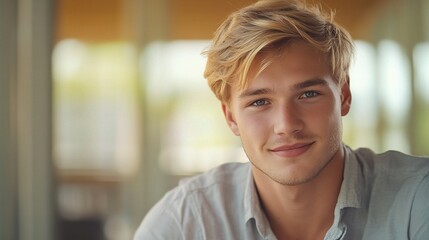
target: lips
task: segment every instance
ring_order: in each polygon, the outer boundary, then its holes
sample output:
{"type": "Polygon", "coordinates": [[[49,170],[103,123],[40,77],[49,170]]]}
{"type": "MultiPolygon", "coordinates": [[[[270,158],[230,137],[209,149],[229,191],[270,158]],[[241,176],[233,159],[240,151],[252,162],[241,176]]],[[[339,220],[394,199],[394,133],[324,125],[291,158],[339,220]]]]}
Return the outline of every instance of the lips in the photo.
{"type": "Polygon", "coordinates": [[[309,142],[305,143],[298,143],[290,145],[282,145],[268,150],[270,151],[277,155],[281,157],[289,158],[296,157],[304,153],[311,147],[314,142],[309,142]]]}

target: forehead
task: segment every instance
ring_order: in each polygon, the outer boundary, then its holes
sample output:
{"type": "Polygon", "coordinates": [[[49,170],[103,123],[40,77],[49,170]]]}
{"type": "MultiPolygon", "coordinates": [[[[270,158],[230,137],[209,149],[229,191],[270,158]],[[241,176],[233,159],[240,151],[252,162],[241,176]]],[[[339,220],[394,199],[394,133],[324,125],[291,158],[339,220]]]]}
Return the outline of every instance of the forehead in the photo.
{"type": "Polygon", "coordinates": [[[331,78],[331,68],[329,59],[327,54],[307,43],[295,41],[283,46],[276,48],[268,48],[262,51],[256,56],[249,69],[246,80],[244,85],[240,86],[235,86],[235,91],[239,91],[245,89],[256,80],[261,79],[269,79],[273,78],[288,79],[293,78],[291,79],[301,78],[303,81],[314,78],[327,77],[331,78]]]}

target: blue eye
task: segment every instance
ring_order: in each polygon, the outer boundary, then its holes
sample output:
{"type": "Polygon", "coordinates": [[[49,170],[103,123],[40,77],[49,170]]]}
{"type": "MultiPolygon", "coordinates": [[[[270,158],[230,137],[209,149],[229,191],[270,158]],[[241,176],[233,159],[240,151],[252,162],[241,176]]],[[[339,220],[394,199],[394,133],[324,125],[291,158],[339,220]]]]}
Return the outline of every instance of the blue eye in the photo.
{"type": "Polygon", "coordinates": [[[263,106],[269,103],[267,102],[269,101],[262,99],[258,99],[260,100],[257,100],[251,103],[251,106],[263,106]]]}
{"type": "Polygon", "coordinates": [[[300,97],[301,98],[310,98],[315,97],[321,94],[317,93],[319,92],[313,91],[306,91],[308,92],[304,92],[300,97]]]}

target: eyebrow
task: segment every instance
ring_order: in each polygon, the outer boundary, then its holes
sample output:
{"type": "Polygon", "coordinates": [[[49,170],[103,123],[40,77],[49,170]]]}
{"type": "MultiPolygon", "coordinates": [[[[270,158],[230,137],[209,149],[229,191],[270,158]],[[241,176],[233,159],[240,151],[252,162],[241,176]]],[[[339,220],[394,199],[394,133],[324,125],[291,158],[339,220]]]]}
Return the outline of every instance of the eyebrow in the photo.
{"type": "Polygon", "coordinates": [[[303,82],[298,83],[293,86],[294,89],[302,89],[313,86],[318,85],[326,85],[328,84],[326,80],[319,78],[313,78],[315,79],[310,79],[303,82]]]}
{"type": "MultiPolygon", "coordinates": [[[[312,86],[321,85],[326,85],[328,84],[326,80],[319,78],[313,78],[315,79],[310,79],[296,84],[292,86],[292,88],[298,90],[307,88],[312,86]]],[[[239,96],[239,98],[245,98],[247,97],[260,95],[269,94],[274,92],[274,89],[268,88],[262,88],[260,89],[249,89],[245,91],[242,92],[239,96]]]]}
{"type": "Polygon", "coordinates": [[[275,91],[272,89],[267,88],[263,88],[261,89],[254,89],[256,90],[249,89],[243,92],[239,95],[239,98],[244,98],[252,96],[262,95],[272,93],[275,91]]]}

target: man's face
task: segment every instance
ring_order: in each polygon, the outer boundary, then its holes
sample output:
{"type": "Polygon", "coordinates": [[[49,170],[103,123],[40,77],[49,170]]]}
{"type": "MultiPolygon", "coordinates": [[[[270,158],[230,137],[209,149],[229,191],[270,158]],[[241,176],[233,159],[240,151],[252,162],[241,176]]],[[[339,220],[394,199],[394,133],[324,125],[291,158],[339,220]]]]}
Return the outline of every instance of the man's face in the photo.
{"type": "Polygon", "coordinates": [[[332,78],[326,56],[314,48],[304,43],[294,42],[279,52],[265,54],[256,59],[250,70],[250,81],[244,89],[232,86],[230,103],[222,105],[227,122],[233,133],[240,137],[245,151],[253,166],[254,174],[269,178],[283,185],[295,185],[308,182],[317,176],[332,159],[343,157],[341,142],[342,126],[341,117],[348,113],[351,100],[351,96],[348,82],[340,86],[332,78]],[[271,64],[258,75],[251,74],[257,72],[257,66],[262,58],[267,56],[274,58],[271,64]]]}

